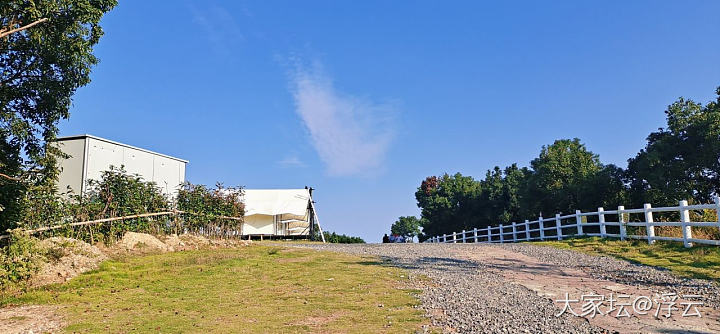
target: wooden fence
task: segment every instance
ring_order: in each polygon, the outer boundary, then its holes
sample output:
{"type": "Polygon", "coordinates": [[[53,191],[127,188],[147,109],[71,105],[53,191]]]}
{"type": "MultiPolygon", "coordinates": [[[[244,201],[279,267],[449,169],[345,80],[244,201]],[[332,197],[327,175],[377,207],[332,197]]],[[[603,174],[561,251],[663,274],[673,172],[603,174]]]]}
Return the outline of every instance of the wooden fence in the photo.
{"type": "MultiPolygon", "coordinates": [[[[191,232],[197,234],[208,236],[242,236],[242,223],[239,228],[229,230],[225,229],[220,229],[216,226],[203,226],[196,228],[192,231],[188,231],[183,224],[177,221],[183,215],[191,215],[196,216],[199,214],[177,210],[171,211],[167,211],[152,213],[135,214],[131,215],[78,222],[60,223],[54,225],[25,230],[23,232],[30,234],[36,234],[60,229],[75,228],[86,226],[97,225],[133,219],[162,217],[166,217],[173,220],[173,225],[169,228],[175,229],[175,233],[191,232]]],[[[213,216],[217,220],[230,220],[243,222],[243,217],[213,216]]],[[[0,235],[1,240],[11,237],[7,234],[5,235],[0,235]]]]}
{"type": "Polygon", "coordinates": [[[634,209],[626,209],[621,205],[616,210],[606,211],[601,207],[595,212],[582,212],[578,209],[574,214],[568,215],[555,214],[555,217],[547,218],[540,217],[536,220],[521,223],[501,224],[480,229],[476,228],[433,237],[425,241],[433,243],[464,243],[468,242],[499,243],[542,240],[561,240],[568,237],[579,236],[595,236],[604,238],[635,239],[646,240],[651,244],[658,240],[683,242],[685,247],[692,247],[693,243],[720,246],[720,240],[714,240],[693,238],[692,227],[706,227],[717,228],[720,232],[720,197],[716,197],[713,204],[688,205],[687,200],[680,201],[678,206],[670,207],[653,207],[649,204],[644,204],[644,208],[634,209]],[[697,210],[714,210],[718,220],[711,222],[693,222],[690,218],[690,213],[697,210]],[[659,226],[667,226],[680,227],[682,232],[682,238],[674,237],[655,236],[655,228],[659,226]],[[680,218],[677,221],[655,221],[653,213],[661,215],[666,219],[680,218]],[[639,217],[637,222],[632,220],[632,216],[639,217]]]}

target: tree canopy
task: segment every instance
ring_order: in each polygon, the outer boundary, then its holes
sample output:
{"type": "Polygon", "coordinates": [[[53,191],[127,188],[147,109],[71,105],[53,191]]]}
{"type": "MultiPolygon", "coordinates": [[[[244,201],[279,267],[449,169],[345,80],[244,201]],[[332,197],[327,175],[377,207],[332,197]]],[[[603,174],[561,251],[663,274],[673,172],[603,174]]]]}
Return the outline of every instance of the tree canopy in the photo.
{"type": "Polygon", "coordinates": [[[576,210],[595,211],[599,206],[613,208],[619,205],[642,207],[643,203],[658,205],[677,205],[678,201],[684,199],[707,203],[720,193],[720,88],[717,88],[717,100],[705,105],[681,98],[666,109],[667,127],[651,133],[647,138],[647,145],[633,158],[629,159],[627,170],[611,164],[603,164],[598,155],[592,152],[577,138],[556,140],[552,145],[542,146],[538,157],[530,161],[530,166],[520,168],[516,163],[504,168],[497,166],[487,172],[483,181],[459,174],[431,176],[422,181],[415,194],[423,223],[424,237],[457,231],[535,219],[540,215],[547,217],[560,213],[569,214],[576,210]]]}
{"type": "Polygon", "coordinates": [[[73,95],[77,89],[89,83],[91,68],[99,61],[93,54],[93,48],[98,42],[103,33],[99,23],[104,14],[116,5],[116,0],[8,0],[0,2],[0,74],[0,173],[2,177],[0,181],[0,226],[8,226],[8,221],[18,219],[22,197],[29,186],[18,181],[39,182],[52,182],[54,176],[55,156],[60,153],[49,144],[56,138],[58,121],[68,118],[73,95]],[[29,170],[38,171],[41,176],[29,179],[20,174],[29,170]]]}
{"type": "Polygon", "coordinates": [[[420,234],[421,220],[414,216],[401,216],[392,224],[391,229],[391,233],[405,237],[413,238],[420,234]]]}
{"type": "Polygon", "coordinates": [[[707,202],[720,192],[720,87],[715,91],[718,96],[716,101],[711,102],[704,106],[691,100],[681,98],[666,109],[667,127],[651,133],[647,138],[647,145],[634,158],[630,159],[627,172],[630,186],[632,199],[637,202],[650,202],[666,205],[675,204],[678,199],[693,198],[699,201],[707,202]]]}

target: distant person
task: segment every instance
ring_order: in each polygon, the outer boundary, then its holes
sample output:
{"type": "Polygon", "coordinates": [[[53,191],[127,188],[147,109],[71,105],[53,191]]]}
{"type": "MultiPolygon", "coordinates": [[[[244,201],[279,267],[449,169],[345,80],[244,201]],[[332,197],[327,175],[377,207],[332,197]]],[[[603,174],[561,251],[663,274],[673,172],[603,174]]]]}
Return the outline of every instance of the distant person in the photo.
{"type": "Polygon", "coordinates": [[[404,243],[405,241],[403,236],[401,235],[396,237],[396,241],[394,242],[400,243],[404,243]]]}
{"type": "Polygon", "coordinates": [[[389,243],[390,241],[389,236],[386,234],[384,234],[382,241],[382,243],[389,243]]]}

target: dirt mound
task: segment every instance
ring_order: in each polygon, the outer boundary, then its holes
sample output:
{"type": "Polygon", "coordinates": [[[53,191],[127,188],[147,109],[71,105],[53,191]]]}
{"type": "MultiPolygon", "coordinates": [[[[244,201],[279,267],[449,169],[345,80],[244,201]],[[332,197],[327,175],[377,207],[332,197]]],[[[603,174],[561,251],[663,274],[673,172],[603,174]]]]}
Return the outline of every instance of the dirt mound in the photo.
{"type": "Polygon", "coordinates": [[[232,239],[209,239],[202,236],[187,234],[180,235],[180,236],[174,234],[168,236],[163,239],[163,242],[170,247],[176,250],[187,250],[223,248],[228,247],[241,247],[246,246],[252,243],[252,241],[232,239]]]}
{"type": "Polygon", "coordinates": [[[158,250],[163,252],[170,251],[174,251],[174,248],[164,243],[154,236],[149,234],[132,232],[126,232],[122,239],[116,245],[118,248],[130,251],[156,251],[158,250]]]}
{"type": "Polygon", "coordinates": [[[55,283],[62,283],[84,272],[98,268],[99,263],[107,259],[106,255],[96,247],[82,241],[70,238],[60,237],[53,237],[44,240],[40,243],[40,247],[44,249],[48,258],[48,262],[43,264],[39,272],[30,281],[30,286],[38,286],[55,283]]]}

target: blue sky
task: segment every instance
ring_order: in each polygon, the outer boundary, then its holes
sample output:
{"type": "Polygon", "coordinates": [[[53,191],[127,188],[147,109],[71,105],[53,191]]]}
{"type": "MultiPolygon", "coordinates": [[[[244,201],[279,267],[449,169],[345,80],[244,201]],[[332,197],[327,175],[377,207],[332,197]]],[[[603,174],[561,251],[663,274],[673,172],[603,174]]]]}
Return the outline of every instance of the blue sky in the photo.
{"type": "Polygon", "coordinates": [[[398,216],[419,214],[413,194],[425,176],[458,172],[481,178],[487,169],[517,162],[524,166],[539,153],[540,147],[560,138],[578,137],[605,162],[626,166],[626,160],[643,147],[648,133],[664,125],[664,109],[680,95],[707,103],[720,83],[720,1],[622,1],[584,2],[490,1],[134,1],[123,1],[103,19],[105,35],[95,50],[102,62],[92,72],[92,83],[76,92],[70,119],[61,123],[61,135],[87,133],[188,159],[187,177],[190,182],[212,184],[217,181],[254,188],[294,188],[310,185],[316,188],[317,209],[323,228],[378,241],[398,216]]]}

